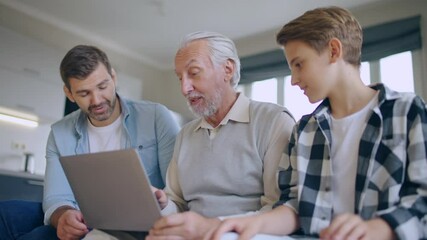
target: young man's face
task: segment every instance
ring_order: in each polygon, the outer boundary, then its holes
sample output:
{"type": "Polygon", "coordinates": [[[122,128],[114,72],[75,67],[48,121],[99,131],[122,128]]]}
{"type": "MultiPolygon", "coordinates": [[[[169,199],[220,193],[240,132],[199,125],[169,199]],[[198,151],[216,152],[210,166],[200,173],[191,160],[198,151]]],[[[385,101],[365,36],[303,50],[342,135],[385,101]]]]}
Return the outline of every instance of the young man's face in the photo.
{"type": "Polygon", "coordinates": [[[327,97],[334,84],[333,76],[330,67],[330,61],[328,53],[329,51],[325,50],[320,54],[314,49],[307,44],[301,41],[289,41],[284,47],[285,55],[292,74],[291,79],[291,84],[299,86],[300,88],[308,98],[311,103],[314,103],[322,100],[327,97]]]}
{"type": "Polygon", "coordinates": [[[201,117],[209,117],[216,113],[221,106],[225,87],[230,84],[229,81],[224,81],[226,78],[225,72],[223,68],[219,66],[216,67],[211,61],[208,49],[207,42],[202,40],[198,40],[190,43],[189,45],[179,50],[175,58],[175,70],[177,75],[180,80],[182,94],[187,98],[187,102],[192,112],[201,117]]]}
{"type": "Polygon", "coordinates": [[[116,105],[117,100],[116,93],[115,73],[113,72],[112,77],[108,72],[106,68],[103,64],[99,64],[98,66],[86,79],[82,80],[74,78],[70,78],[70,89],[64,87],[65,92],[70,101],[76,102],[80,109],[88,115],[91,122],[94,126],[104,126],[108,125],[114,121],[112,118],[113,113],[117,106],[116,105]]]}

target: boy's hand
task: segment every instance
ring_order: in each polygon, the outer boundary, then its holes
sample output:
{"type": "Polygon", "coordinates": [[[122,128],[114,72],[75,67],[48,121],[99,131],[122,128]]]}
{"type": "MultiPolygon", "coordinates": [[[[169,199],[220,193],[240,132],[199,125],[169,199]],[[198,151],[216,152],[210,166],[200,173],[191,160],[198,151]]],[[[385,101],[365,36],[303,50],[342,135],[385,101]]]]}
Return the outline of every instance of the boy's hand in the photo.
{"type": "Polygon", "coordinates": [[[391,239],[395,239],[395,236],[391,228],[383,219],[377,218],[365,221],[357,215],[353,214],[343,214],[334,218],[330,226],[324,229],[320,233],[320,238],[325,240],[356,239],[370,240],[391,239]]]}
{"type": "Polygon", "coordinates": [[[151,186],[151,189],[153,193],[157,199],[158,202],[161,209],[163,209],[167,206],[168,202],[168,198],[166,194],[163,190],[155,188],[156,187],[151,186]]]}

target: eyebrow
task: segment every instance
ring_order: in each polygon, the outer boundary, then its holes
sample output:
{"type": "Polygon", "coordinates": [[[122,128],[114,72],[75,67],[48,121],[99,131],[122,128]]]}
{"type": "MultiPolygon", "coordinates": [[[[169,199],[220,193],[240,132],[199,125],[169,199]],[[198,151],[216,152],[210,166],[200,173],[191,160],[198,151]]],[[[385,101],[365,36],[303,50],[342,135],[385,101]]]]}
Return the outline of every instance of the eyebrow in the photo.
{"type": "Polygon", "coordinates": [[[296,61],[300,58],[298,57],[296,57],[292,59],[289,63],[289,67],[291,67],[294,63],[296,61]]]}
{"type": "MultiPolygon", "coordinates": [[[[98,87],[104,84],[110,80],[108,79],[104,79],[103,81],[96,85],[96,87],[98,87]]],[[[76,94],[88,92],[91,90],[83,89],[82,90],[78,90],[77,89],[76,94]]]]}
{"type": "MultiPolygon", "coordinates": [[[[184,67],[184,68],[188,68],[188,66],[190,66],[193,62],[197,62],[195,59],[191,59],[184,67]]],[[[175,72],[178,76],[178,73],[175,67],[175,72]]]]}
{"type": "Polygon", "coordinates": [[[98,87],[108,82],[110,80],[108,79],[104,79],[103,81],[96,85],[98,87]]]}

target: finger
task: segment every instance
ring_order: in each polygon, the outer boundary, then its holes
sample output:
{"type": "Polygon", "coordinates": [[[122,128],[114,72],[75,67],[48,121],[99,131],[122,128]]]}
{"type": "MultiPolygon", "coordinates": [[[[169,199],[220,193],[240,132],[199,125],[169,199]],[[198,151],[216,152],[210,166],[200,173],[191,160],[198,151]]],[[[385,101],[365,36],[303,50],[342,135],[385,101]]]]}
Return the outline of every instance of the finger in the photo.
{"type": "Polygon", "coordinates": [[[84,222],[83,214],[79,211],[76,211],[75,210],[68,212],[67,215],[64,215],[63,220],[65,225],[69,225],[75,228],[80,229],[87,229],[87,227],[85,223],[84,222]]]}
{"type": "Polygon", "coordinates": [[[62,228],[57,230],[57,236],[61,239],[79,239],[86,235],[88,233],[86,232],[78,231],[74,231],[73,228],[70,232],[70,229],[66,228],[62,228]]]}
{"type": "Polygon", "coordinates": [[[83,222],[84,220],[82,218],[78,217],[74,218],[70,218],[66,219],[66,225],[64,226],[68,226],[74,229],[80,230],[83,231],[87,230],[87,225],[84,223],[83,222]]]}
{"type": "Polygon", "coordinates": [[[185,219],[183,215],[184,214],[174,214],[160,218],[158,221],[155,222],[153,226],[153,230],[171,227],[181,225],[185,223],[185,219]]]}
{"type": "Polygon", "coordinates": [[[327,240],[329,237],[329,231],[328,227],[323,229],[319,232],[319,236],[321,240],[322,239],[327,240]]]}
{"type": "Polygon", "coordinates": [[[365,235],[360,238],[357,240],[370,240],[368,235],[365,235]]]}
{"type": "Polygon", "coordinates": [[[162,207],[163,209],[166,206],[167,202],[167,196],[165,192],[161,190],[159,190],[155,192],[155,196],[157,200],[162,207]]]}
{"type": "Polygon", "coordinates": [[[238,239],[239,240],[248,240],[252,239],[252,237],[256,235],[257,231],[251,228],[246,228],[240,231],[240,233],[241,233],[238,239]]]}
{"type": "Polygon", "coordinates": [[[154,193],[157,199],[157,200],[161,200],[163,196],[162,191],[158,190],[159,191],[155,191],[154,193]]]}
{"type": "Polygon", "coordinates": [[[336,216],[332,221],[330,225],[326,230],[325,234],[327,235],[322,237],[329,238],[335,235],[338,229],[340,229],[343,224],[348,220],[348,218],[352,216],[352,214],[343,214],[336,216]]]}
{"type": "Polygon", "coordinates": [[[79,220],[84,220],[80,218],[69,218],[68,220],[67,218],[63,227],[64,231],[68,234],[70,234],[75,237],[80,237],[86,235],[88,232],[89,231],[86,225],[82,222],[79,220]]]}
{"type": "Polygon", "coordinates": [[[180,236],[152,236],[150,235],[146,237],[145,240],[183,240],[186,239],[180,236]]]}
{"type": "Polygon", "coordinates": [[[153,236],[180,236],[184,237],[188,235],[189,233],[191,236],[191,231],[186,226],[182,225],[178,225],[176,226],[167,227],[160,229],[152,229],[152,232],[151,232],[153,236]]]}
{"type": "Polygon", "coordinates": [[[364,238],[366,235],[367,237],[367,229],[366,222],[364,222],[362,221],[352,229],[352,231],[347,234],[347,239],[352,240],[356,240],[364,238]]]}
{"type": "Polygon", "coordinates": [[[81,230],[83,229],[77,229],[71,226],[65,226],[64,229],[65,234],[72,236],[74,237],[72,238],[79,238],[87,234],[88,230],[87,229],[81,230]]]}
{"type": "Polygon", "coordinates": [[[213,239],[216,240],[220,240],[222,236],[223,235],[227,232],[235,231],[236,227],[237,224],[233,221],[223,221],[221,224],[214,233],[213,235],[213,239]]]}
{"type": "Polygon", "coordinates": [[[80,230],[83,231],[87,230],[89,228],[86,226],[87,225],[81,222],[76,221],[68,224],[67,225],[74,229],[80,230]]]}
{"type": "Polygon", "coordinates": [[[220,240],[221,238],[225,233],[233,231],[234,227],[232,225],[228,224],[229,225],[221,224],[219,228],[214,232],[212,239],[215,240],[220,240]]]}
{"type": "Polygon", "coordinates": [[[348,237],[352,231],[360,225],[364,223],[363,222],[358,216],[354,215],[351,217],[347,218],[345,222],[343,222],[340,226],[332,235],[333,238],[337,238],[340,239],[344,238],[348,238],[348,237]]]}

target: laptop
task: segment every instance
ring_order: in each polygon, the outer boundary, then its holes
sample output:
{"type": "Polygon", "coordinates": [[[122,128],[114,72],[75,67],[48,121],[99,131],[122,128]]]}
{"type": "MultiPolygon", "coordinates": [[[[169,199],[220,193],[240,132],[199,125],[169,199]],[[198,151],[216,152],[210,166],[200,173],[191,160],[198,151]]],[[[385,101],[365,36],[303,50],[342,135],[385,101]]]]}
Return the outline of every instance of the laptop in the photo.
{"type": "Polygon", "coordinates": [[[78,155],[60,157],[60,161],[66,176],[88,227],[106,230],[137,231],[148,231],[153,225],[155,221],[161,217],[160,208],[156,198],[152,192],[150,187],[150,183],[142,164],[139,155],[135,149],[125,149],[113,151],[93,153],[78,155]]]}

